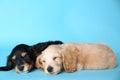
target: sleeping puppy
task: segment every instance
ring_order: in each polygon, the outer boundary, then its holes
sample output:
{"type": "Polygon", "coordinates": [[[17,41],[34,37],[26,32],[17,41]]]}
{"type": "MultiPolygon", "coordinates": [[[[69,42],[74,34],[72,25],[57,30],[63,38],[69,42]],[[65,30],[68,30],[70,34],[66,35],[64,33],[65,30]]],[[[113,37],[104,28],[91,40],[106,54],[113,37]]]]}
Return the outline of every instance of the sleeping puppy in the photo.
{"type": "Polygon", "coordinates": [[[62,43],[61,41],[49,41],[47,42],[43,42],[36,44],[32,46],[31,46],[24,44],[20,44],[18,45],[14,48],[13,49],[10,55],[9,56],[8,55],[7,62],[6,66],[2,67],[0,67],[0,70],[3,71],[8,71],[12,69],[16,69],[14,70],[18,73],[26,73],[33,70],[34,68],[35,70],[35,62],[36,58],[38,55],[40,53],[50,45],[55,44],[53,45],[57,44],[55,45],[59,44],[63,44],[62,43]]]}
{"type": "Polygon", "coordinates": [[[48,74],[57,74],[63,70],[63,69],[67,72],[73,72],[77,70],[88,69],[103,69],[112,68],[116,66],[116,58],[114,52],[107,46],[103,44],[97,44],[81,43],[66,43],[68,44],[56,45],[52,45],[45,49],[42,53],[42,54],[37,57],[36,62],[36,67],[48,74]]]}

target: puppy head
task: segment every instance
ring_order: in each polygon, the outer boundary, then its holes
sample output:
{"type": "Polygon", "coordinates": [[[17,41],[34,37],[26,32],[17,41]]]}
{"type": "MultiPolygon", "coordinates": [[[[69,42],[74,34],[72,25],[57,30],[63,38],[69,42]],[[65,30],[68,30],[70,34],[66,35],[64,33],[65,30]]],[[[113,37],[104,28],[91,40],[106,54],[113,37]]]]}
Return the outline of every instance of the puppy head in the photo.
{"type": "Polygon", "coordinates": [[[36,67],[44,71],[45,73],[50,74],[56,74],[60,72],[62,68],[62,62],[61,53],[60,55],[59,50],[62,50],[60,49],[62,48],[57,45],[52,45],[50,46],[43,51],[42,54],[37,57],[36,62],[36,67]]]}
{"type": "Polygon", "coordinates": [[[17,46],[11,51],[13,52],[9,55],[8,64],[9,62],[9,67],[10,65],[14,67],[16,72],[19,73],[27,73],[28,72],[32,69],[33,65],[33,57],[29,49],[29,46],[24,44],[21,44],[17,46]]]}

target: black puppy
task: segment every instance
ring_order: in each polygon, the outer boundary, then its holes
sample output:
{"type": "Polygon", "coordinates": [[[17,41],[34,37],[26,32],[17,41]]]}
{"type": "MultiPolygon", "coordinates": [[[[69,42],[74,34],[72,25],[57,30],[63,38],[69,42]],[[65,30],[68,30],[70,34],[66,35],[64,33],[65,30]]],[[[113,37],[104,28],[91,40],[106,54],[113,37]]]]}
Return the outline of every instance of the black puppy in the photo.
{"type": "Polygon", "coordinates": [[[59,41],[50,41],[46,42],[43,42],[36,44],[32,46],[31,46],[24,44],[20,44],[18,45],[14,48],[13,49],[11,53],[8,57],[7,59],[7,63],[6,66],[2,67],[0,67],[0,70],[3,71],[8,71],[12,69],[16,69],[14,70],[18,73],[26,73],[33,70],[34,68],[35,70],[35,65],[36,57],[45,49],[50,45],[54,44],[58,45],[56,44],[63,44],[63,42],[59,41]]]}

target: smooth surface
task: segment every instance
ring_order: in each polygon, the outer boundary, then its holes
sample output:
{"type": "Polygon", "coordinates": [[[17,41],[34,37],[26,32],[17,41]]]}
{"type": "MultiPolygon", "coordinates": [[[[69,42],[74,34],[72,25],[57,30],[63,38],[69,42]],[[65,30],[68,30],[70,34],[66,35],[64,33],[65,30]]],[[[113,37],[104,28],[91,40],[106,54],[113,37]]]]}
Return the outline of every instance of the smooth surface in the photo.
{"type": "Polygon", "coordinates": [[[57,75],[47,75],[43,72],[36,70],[30,73],[26,74],[18,74],[13,70],[6,72],[4,72],[0,71],[0,80],[31,80],[84,80],[120,80],[120,65],[119,67],[120,61],[120,0],[0,0],[0,56],[0,66],[6,65],[6,61],[7,57],[10,53],[14,46],[21,43],[29,44],[30,45],[50,40],[60,40],[66,43],[67,42],[97,42],[101,42],[106,44],[111,47],[116,54],[118,62],[118,63],[117,67],[113,69],[103,70],[84,70],[72,73],[69,73],[63,72],[57,75]]]}

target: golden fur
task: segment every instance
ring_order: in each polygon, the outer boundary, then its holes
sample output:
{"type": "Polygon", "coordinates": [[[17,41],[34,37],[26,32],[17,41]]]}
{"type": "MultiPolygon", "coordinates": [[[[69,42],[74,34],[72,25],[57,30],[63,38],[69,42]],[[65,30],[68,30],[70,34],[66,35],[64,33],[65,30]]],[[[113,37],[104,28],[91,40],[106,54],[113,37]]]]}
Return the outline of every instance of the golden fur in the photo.
{"type": "Polygon", "coordinates": [[[56,74],[62,71],[61,70],[63,67],[65,70],[65,71],[69,72],[73,72],[77,70],[88,69],[103,69],[112,68],[116,66],[116,58],[114,52],[107,46],[103,44],[99,44],[83,43],[66,43],[68,44],[58,45],[52,45],[48,47],[48,48],[43,51],[41,55],[37,57],[36,63],[36,67],[43,70],[44,71],[46,72],[44,73],[52,74],[56,74]],[[53,71],[52,72],[48,72],[47,69],[48,66],[52,66],[53,67],[53,71]],[[54,57],[58,57],[54,60],[53,59],[54,57]]]}

